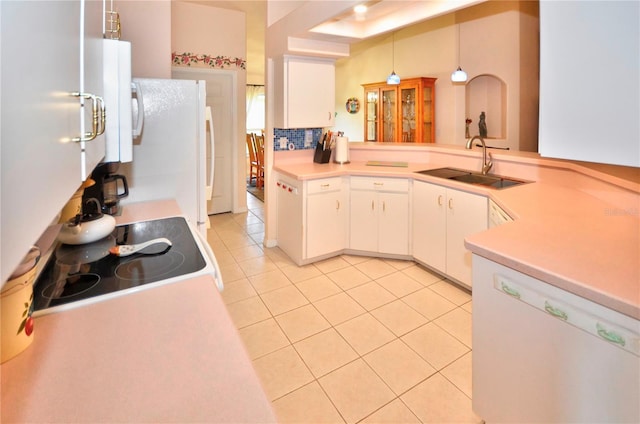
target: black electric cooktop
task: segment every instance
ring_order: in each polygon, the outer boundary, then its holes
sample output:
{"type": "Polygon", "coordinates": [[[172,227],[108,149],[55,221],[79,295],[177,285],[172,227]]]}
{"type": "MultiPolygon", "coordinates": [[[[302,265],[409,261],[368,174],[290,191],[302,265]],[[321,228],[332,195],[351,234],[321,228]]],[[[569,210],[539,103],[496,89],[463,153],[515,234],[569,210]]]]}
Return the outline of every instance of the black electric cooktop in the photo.
{"type": "Polygon", "coordinates": [[[83,245],[72,245],[58,244],[34,285],[34,311],[41,310],[97,297],[193,273],[203,269],[207,265],[185,219],[181,217],[173,217],[164,219],[140,222],[117,226],[109,236],[95,242],[83,245]],[[151,248],[145,249],[148,254],[138,253],[125,257],[119,257],[109,253],[109,248],[115,245],[140,243],[161,237],[168,238],[172,243],[171,249],[164,251],[167,245],[159,246],[157,255],[151,248]]]}

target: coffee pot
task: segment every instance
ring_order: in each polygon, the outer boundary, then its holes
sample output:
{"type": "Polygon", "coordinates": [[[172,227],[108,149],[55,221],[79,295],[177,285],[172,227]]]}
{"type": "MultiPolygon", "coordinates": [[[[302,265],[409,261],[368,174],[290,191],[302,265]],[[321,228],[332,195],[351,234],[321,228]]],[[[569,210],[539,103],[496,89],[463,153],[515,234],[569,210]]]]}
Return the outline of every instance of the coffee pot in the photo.
{"type": "Polygon", "coordinates": [[[102,213],[113,215],[118,215],[120,212],[119,200],[129,195],[127,180],[124,175],[116,174],[119,164],[118,162],[105,162],[98,165],[91,174],[91,178],[96,182],[93,186],[85,188],[83,196],[83,205],[92,199],[97,199],[101,206],[102,213]]]}

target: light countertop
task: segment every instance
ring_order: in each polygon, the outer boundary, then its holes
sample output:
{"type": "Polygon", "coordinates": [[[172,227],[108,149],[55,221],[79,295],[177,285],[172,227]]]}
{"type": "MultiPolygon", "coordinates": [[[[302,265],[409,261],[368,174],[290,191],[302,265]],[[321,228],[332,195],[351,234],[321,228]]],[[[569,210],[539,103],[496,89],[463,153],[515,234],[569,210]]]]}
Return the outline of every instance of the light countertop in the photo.
{"type": "MultiPolygon", "coordinates": [[[[418,174],[414,171],[450,166],[466,169],[479,169],[478,153],[456,149],[447,157],[446,149],[439,148],[436,155],[411,153],[406,167],[391,167],[369,166],[357,150],[352,150],[352,159],[350,164],[316,164],[309,161],[276,161],[274,171],[301,181],[311,179],[347,175],[411,178],[487,196],[492,199],[516,221],[467,237],[465,244],[472,252],[588,299],[636,319],[640,319],[640,195],[635,188],[640,186],[637,181],[622,180],[608,175],[599,175],[596,169],[581,169],[577,164],[541,160],[539,165],[535,158],[525,158],[520,164],[517,157],[509,157],[501,163],[499,155],[494,154],[494,170],[496,174],[525,179],[532,183],[499,190],[418,174]]],[[[399,161],[407,157],[388,147],[380,157],[366,157],[377,160],[399,161]]]]}
{"type": "MultiPolygon", "coordinates": [[[[206,275],[137,292],[62,312],[41,316],[35,319],[34,340],[24,352],[1,366],[2,394],[1,422],[253,422],[275,422],[275,416],[233,323],[211,276],[206,275]]],[[[178,210],[174,202],[158,202],[147,205],[128,205],[119,223],[174,215],[178,210]]]]}

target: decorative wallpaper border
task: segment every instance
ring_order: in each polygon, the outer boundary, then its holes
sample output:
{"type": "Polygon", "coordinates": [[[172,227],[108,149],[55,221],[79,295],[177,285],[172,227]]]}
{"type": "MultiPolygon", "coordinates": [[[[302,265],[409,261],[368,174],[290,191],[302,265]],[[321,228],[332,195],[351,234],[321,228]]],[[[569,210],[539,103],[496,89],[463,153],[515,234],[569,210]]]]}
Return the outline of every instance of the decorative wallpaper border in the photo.
{"type": "Polygon", "coordinates": [[[233,58],[222,56],[217,56],[201,54],[197,54],[186,52],[179,54],[175,52],[172,52],[172,64],[180,66],[189,66],[202,64],[202,65],[214,68],[219,68],[223,69],[227,67],[235,66],[242,69],[246,69],[246,60],[239,58],[233,58]]]}

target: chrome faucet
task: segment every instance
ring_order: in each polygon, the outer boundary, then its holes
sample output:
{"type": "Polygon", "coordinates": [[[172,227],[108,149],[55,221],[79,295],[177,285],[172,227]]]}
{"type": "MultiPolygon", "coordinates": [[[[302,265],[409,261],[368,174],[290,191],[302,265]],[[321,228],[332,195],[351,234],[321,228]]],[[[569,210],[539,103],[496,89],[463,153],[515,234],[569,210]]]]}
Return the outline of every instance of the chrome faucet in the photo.
{"type": "Polygon", "coordinates": [[[481,136],[477,135],[472,138],[468,140],[466,145],[466,149],[472,149],[473,143],[477,138],[481,142],[483,151],[483,157],[482,174],[487,175],[493,164],[492,161],[491,152],[488,153],[488,161],[487,156],[486,146],[485,142],[481,136]]]}

